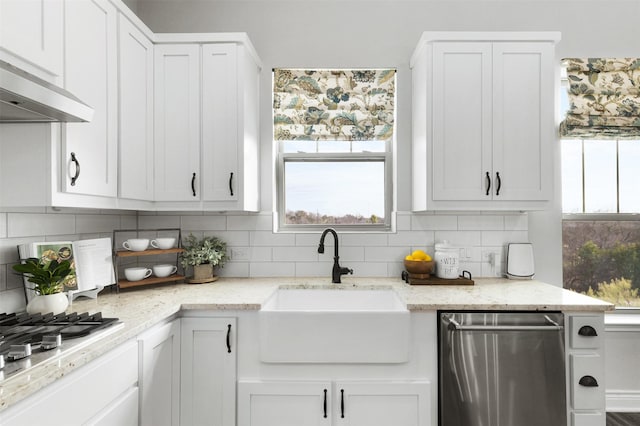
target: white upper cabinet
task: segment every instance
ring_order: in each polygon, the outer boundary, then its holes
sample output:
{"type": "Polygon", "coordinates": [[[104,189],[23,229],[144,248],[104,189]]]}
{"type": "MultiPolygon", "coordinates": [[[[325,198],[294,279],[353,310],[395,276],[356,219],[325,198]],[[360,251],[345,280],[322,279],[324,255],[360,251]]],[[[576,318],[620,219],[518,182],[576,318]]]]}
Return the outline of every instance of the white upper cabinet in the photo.
{"type": "Polygon", "coordinates": [[[257,211],[259,187],[258,100],[258,83],[260,68],[246,45],[240,43],[225,42],[217,43],[157,44],[155,49],[155,207],[160,210],[167,209],[242,210],[257,211]]]}
{"type": "Polygon", "coordinates": [[[200,174],[200,45],[172,45],[155,45],[155,173],[155,201],[199,201],[201,196],[199,188],[201,179],[200,174]]]}
{"type": "Polygon", "coordinates": [[[554,122],[556,75],[554,64],[554,44],[559,38],[559,33],[424,33],[411,61],[413,88],[413,210],[473,209],[478,210],[531,210],[543,208],[551,198],[554,168],[553,145],[557,143],[554,122]]]}
{"type": "Polygon", "coordinates": [[[118,73],[119,92],[118,97],[119,137],[118,151],[119,157],[118,165],[119,169],[118,196],[122,198],[149,201],[153,199],[153,142],[153,74],[154,52],[152,42],[122,14],[119,14],[118,23],[119,30],[118,73]]]}
{"type": "Polygon", "coordinates": [[[62,126],[62,191],[69,193],[113,197],[117,197],[117,63],[116,8],[106,0],[77,1],[69,0],[65,2],[65,88],[77,96],[94,109],[93,119],[88,123],[67,123],[62,126]]]}
{"type": "Polygon", "coordinates": [[[29,71],[55,83],[57,77],[62,76],[63,64],[63,0],[1,0],[0,5],[0,59],[14,63],[20,67],[29,68],[29,71]]]}

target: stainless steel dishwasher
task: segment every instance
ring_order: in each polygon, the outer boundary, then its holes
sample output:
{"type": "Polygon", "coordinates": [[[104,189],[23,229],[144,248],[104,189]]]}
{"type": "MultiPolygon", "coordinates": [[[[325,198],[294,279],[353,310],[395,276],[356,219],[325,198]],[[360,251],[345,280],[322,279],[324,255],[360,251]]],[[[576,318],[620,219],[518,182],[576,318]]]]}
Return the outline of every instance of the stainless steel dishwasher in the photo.
{"type": "Polygon", "coordinates": [[[567,426],[564,335],[564,321],[562,313],[518,312],[439,312],[439,426],[567,426]]]}

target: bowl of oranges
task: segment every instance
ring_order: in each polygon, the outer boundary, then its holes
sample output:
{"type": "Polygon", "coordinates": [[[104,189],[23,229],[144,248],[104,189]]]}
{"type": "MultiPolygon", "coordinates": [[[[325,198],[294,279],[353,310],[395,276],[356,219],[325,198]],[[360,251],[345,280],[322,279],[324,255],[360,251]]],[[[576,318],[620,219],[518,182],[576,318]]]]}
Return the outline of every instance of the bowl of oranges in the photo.
{"type": "Polygon", "coordinates": [[[435,265],[435,263],[429,254],[421,250],[415,250],[409,255],[404,258],[404,265],[407,272],[411,274],[415,274],[428,275],[432,273],[435,265]]]}

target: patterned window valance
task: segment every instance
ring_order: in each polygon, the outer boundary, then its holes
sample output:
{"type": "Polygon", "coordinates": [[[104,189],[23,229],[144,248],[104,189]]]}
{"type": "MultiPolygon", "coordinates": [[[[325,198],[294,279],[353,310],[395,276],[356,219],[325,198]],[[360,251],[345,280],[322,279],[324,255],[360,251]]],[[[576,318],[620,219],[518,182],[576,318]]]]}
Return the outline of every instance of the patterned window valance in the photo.
{"type": "Polygon", "coordinates": [[[274,113],[274,139],[279,140],[344,140],[348,141],[389,140],[393,135],[395,108],[395,69],[373,70],[320,70],[274,69],[273,103],[274,113]]]}
{"type": "Polygon", "coordinates": [[[566,68],[569,85],[569,108],[566,118],[560,125],[560,133],[562,138],[593,139],[640,139],[640,58],[569,58],[562,61],[566,68]]]}

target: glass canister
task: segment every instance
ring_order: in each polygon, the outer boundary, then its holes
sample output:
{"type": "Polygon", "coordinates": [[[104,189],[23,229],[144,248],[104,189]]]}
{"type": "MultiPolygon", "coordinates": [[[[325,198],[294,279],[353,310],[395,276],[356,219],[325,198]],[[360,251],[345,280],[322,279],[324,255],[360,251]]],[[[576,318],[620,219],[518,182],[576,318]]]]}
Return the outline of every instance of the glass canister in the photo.
{"type": "Polygon", "coordinates": [[[447,279],[455,279],[459,277],[459,249],[451,244],[446,240],[441,243],[435,244],[436,277],[447,279]]]}

